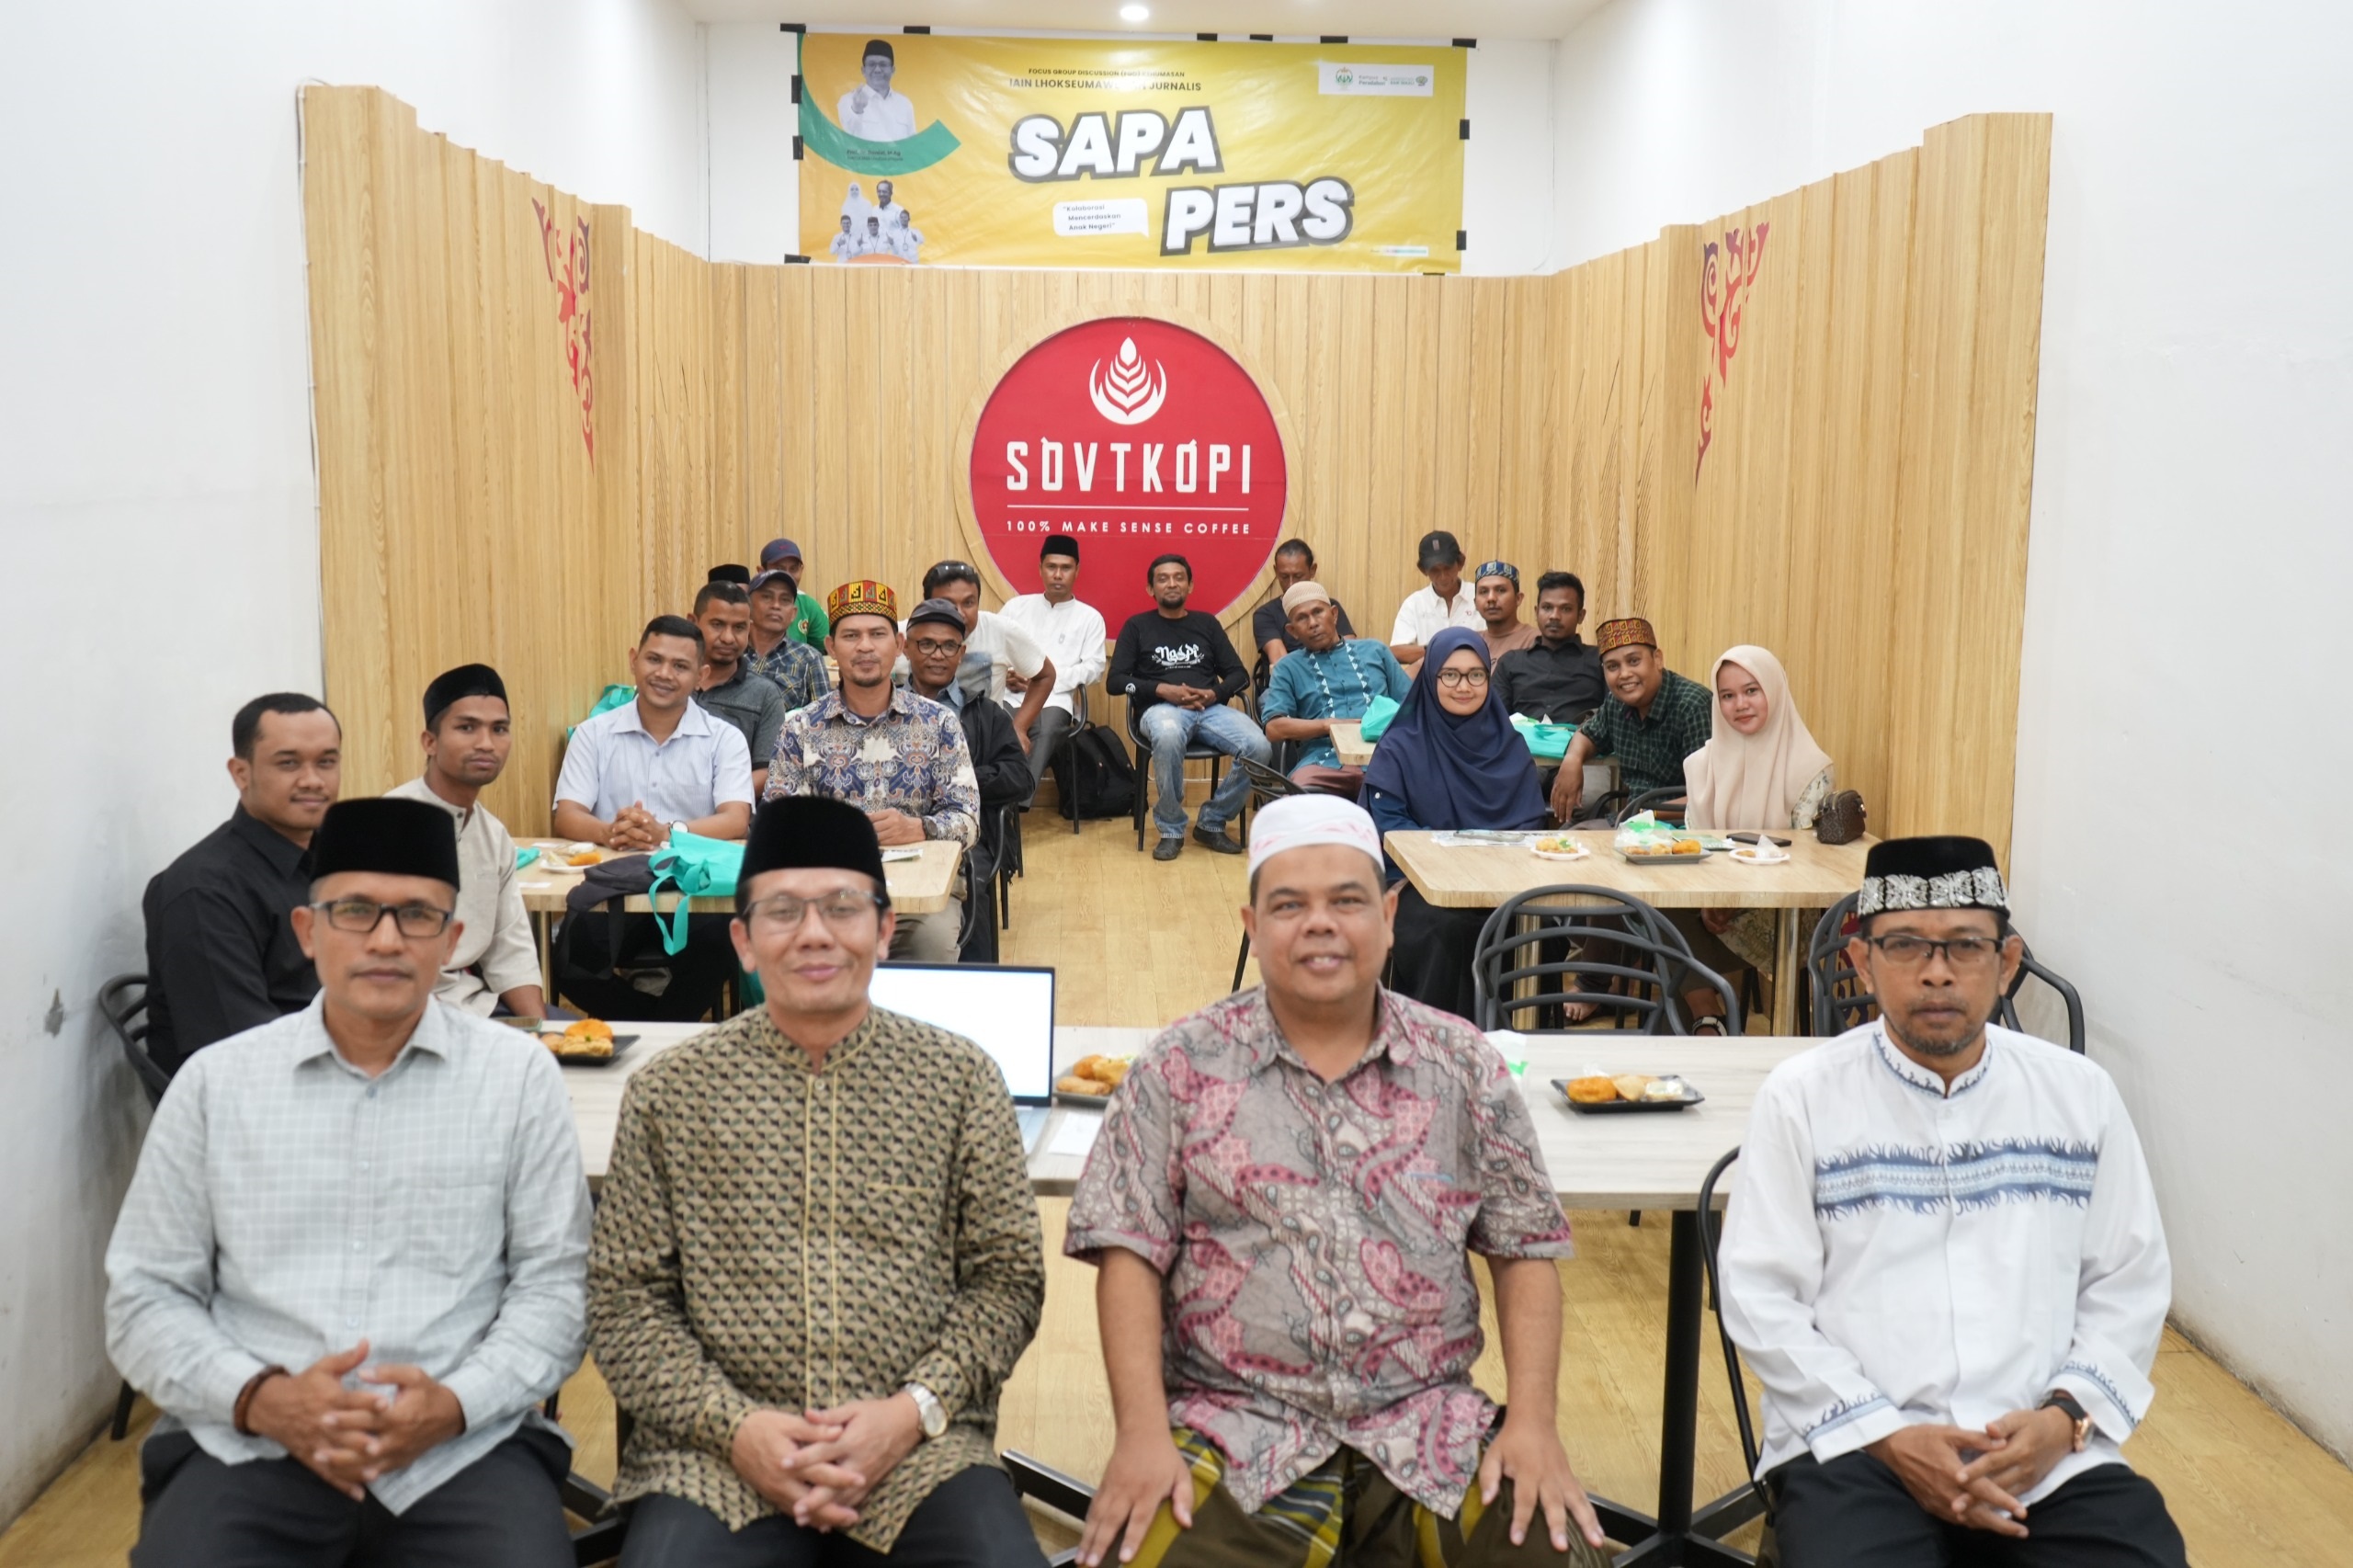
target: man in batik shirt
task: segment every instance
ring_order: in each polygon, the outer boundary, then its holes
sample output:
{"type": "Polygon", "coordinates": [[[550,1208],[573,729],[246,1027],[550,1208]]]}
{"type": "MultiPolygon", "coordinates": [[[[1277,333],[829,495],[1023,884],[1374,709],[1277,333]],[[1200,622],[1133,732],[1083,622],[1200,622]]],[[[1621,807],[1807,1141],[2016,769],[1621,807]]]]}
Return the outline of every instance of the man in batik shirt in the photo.
{"type": "Polygon", "coordinates": [[[1573,1250],[1527,1111],[1497,1051],[1461,1021],[1379,987],[1394,912],[1372,820],[1353,802],[1309,794],[1262,810],[1250,835],[1251,903],[1243,913],[1267,982],[1184,1019],[1153,1041],[1114,1096],[1070,1210],[1065,1251],[1098,1265],[1097,1312],[1117,1424],[1116,1446],[1088,1518],[1080,1561],[1246,1568],[1313,1568],[1331,1560],[1473,1568],[1541,1562],[1598,1568],[1602,1533],[1560,1442],[1553,1403],[1562,1321],[1556,1260],[1573,1250]],[[1504,1350],[1509,1415],[1472,1385],[1470,1371],[1483,1345],[1471,1251],[1489,1259],[1504,1350]]]}
{"type": "MultiPolygon", "coordinates": [[[[841,585],[828,597],[829,644],[841,672],[840,689],[788,716],[770,760],[766,800],[804,795],[841,800],[864,810],[885,846],[947,838],[969,848],[977,839],[980,802],[976,778],[958,717],[949,708],[892,685],[892,669],[903,648],[893,593],[886,585],[863,580],[841,585]]],[[[947,908],[932,915],[898,916],[891,957],[942,963],[957,961],[962,900],[951,897],[947,908]]]]}

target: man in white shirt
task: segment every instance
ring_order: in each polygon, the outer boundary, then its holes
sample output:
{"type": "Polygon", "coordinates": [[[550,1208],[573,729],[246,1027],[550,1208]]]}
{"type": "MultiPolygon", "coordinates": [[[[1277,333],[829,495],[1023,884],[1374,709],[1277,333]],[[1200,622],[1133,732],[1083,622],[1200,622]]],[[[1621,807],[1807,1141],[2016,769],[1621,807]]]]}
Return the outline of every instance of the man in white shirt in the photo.
{"type": "Polygon", "coordinates": [[[875,39],[866,43],[862,63],[863,83],[837,102],[837,123],[851,135],[869,141],[895,142],[916,135],[915,113],[908,97],[892,89],[896,62],[892,44],[875,39]]]}
{"type": "Polygon", "coordinates": [[[1424,535],[1417,551],[1417,564],[1429,585],[1409,596],[1402,604],[1392,633],[1391,653],[1408,668],[1419,664],[1429,639],[1450,625],[1484,632],[1485,623],[1477,608],[1473,592],[1462,582],[1466,555],[1453,534],[1438,529],[1424,535]]]}
{"type": "Polygon", "coordinates": [[[509,706],[501,676],[487,665],[469,664],[444,673],[428,685],[423,699],[425,773],[386,794],[436,805],[454,820],[460,870],[456,913],[462,930],[436,990],[441,1001],[484,1017],[500,1006],[517,1017],[544,1017],[545,1005],[535,937],[519,892],[516,846],[505,824],[479,801],[480,792],[503,774],[512,745],[509,706]]]}
{"type": "MultiPolygon", "coordinates": [[[[1040,593],[1018,596],[1006,603],[1001,619],[1025,632],[1049,654],[1055,676],[1031,733],[1029,754],[1033,795],[1062,739],[1075,722],[1074,693],[1086,688],[1101,676],[1106,666],[1107,627],[1100,612],[1075,598],[1075,585],[1079,569],[1079,548],[1074,537],[1059,533],[1045,540],[1040,550],[1040,593]]],[[[1028,699],[1032,681],[1009,670],[1004,681],[1007,707],[1028,699]]]]}
{"type": "Polygon", "coordinates": [[[944,598],[956,605],[967,623],[966,654],[957,682],[968,697],[1005,702],[1013,678],[1022,679],[1025,688],[1015,701],[1006,703],[1012,710],[1013,727],[1026,753],[1034,753],[1032,733],[1059,678],[1055,664],[1023,626],[1001,615],[981,609],[979,576],[974,567],[959,560],[936,563],[923,578],[924,598],[944,598]]]}
{"type": "Polygon", "coordinates": [[[2062,1048],[1988,1024],[2021,956],[1991,847],[1973,837],[1888,840],[1870,851],[1850,955],[1882,1017],[1779,1066],[1759,1091],[1721,1249],[1722,1319],[1766,1390],[1762,1477],[1775,1496],[1779,1544],[1786,1568],[1899,1568],[1964,1562],[2010,1568],[2187,1568],[2183,1543],[2155,1487],[2126,1467],[2119,1448],[2146,1415],[2170,1290],[2169,1258],[2154,1193],[2131,1121],[2105,1071],[2062,1048]]]}
{"type": "Polygon", "coordinates": [[[833,239],[829,246],[830,253],[836,261],[847,262],[858,254],[858,241],[854,232],[852,216],[845,211],[840,222],[840,232],[833,239]]]}
{"type": "Polygon", "coordinates": [[[142,1514],[135,1568],[210,1568],[229,1562],[357,1568],[560,1568],[574,1562],[558,1488],[570,1464],[569,1440],[538,1409],[582,1361],[589,1198],[561,1072],[537,1040],[436,1001],[434,988],[458,938],[459,854],[442,811],[414,801],[369,798],[330,806],[311,844],[312,903],[292,910],[292,926],[321,983],[311,1006],[206,1048],[180,1071],[154,1117],[107,1254],[108,1355],[165,1413],[141,1451],[142,1514]]]}
{"type": "Polygon", "coordinates": [[[909,213],[902,208],[897,210],[897,215],[893,225],[888,234],[893,252],[903,259],[911,263],[918,262],[925,235],[912,226],[909,213]]]}
{"type": "Polygon", "coordinates": [[[893,183],[888,179],[879,179],[876,186],[876,199],[871,215],[879,219],[886,238],[905,219],[905,209],[895,201],[893,183]]]}

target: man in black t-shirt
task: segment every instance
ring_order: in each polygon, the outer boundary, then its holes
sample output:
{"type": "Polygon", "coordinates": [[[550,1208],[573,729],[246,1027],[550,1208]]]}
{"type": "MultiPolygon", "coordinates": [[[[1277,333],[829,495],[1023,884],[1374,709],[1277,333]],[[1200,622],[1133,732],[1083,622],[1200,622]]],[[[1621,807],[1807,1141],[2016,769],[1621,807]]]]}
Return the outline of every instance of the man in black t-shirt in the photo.
{"type": "MultiPolygon", "coordinates": [[[[1274,597],[1253,612],[1252,641],[1270,670],[1285,654],[1301,649],[1301,640],[1290,632],[1282,608],[1281,596],[1298,583],[1315,580],[1316,562],[1311,547],[1302,539],[1284,541],[1275,552],[1273,565],[1275,579],[1274,597]]],[[[1357,636],[1344,608],[1335,599],[1331,606],[1337,618],[1339,636],[1344,641],[1357,636]]]]}
{"type": "MultiPolygon", "coordinates": [[[[1119,634],[1108,675],[1108,689],[1128,698],[1137,731],[1153,752],[1154,814],[1159,835],[1154,859],[1174,860],[1182,850],[1187,821],[1184,801],[1184,751],[1198,740],[1229,756],[1267,764],[1273,754],[1261,730],[1247,715],[1224,705],[1248,685],[1248,673],[1215,617],[1186,609],[1192,581],[1188,561],[1174,553],[1158,556],[1147,571],[1156,608],[1131,617],[1119,634]]],[[[1224,824],[1238,815],[1249,793],[1249,780],[1238,767],[1228,773],[1202,808],[1193,834],[1196,840],[1218,853],[1241,854],[1245,847],[1224,832],[1224,824]]]]}

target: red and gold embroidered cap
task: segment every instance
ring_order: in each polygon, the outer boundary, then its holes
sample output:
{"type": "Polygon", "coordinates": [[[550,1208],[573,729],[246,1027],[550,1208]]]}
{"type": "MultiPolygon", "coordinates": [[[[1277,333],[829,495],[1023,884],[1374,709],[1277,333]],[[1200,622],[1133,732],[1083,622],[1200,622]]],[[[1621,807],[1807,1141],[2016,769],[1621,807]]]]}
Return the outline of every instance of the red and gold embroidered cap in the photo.
{"type": "Polygon", "coordinates": [[[1625,618],[1604,622],[1596,633],[1596,647],[1598,654],[1605,655],[1614,649],[1630,645],[1643,645],[1656,649],[1658,645],[1654,630],[1648,620],[1639,618],[1625,618]]]}
{"type": "Polygon", "coordinates": [[[832,591],[826,601],[828,621],[837,625],[845,617],[862,614],[879,615],[896,624],[898,619],[894,593],[887,585],[870,580],[860,580],[841,585],[832,591]]]}

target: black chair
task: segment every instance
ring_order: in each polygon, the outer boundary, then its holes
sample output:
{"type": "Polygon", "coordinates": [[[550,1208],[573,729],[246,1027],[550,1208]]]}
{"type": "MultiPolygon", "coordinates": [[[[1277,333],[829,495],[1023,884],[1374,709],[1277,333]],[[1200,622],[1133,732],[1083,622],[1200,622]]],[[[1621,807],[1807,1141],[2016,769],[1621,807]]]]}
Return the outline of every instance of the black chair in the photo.
{"type": "MultiPolygon", "coordinates": [[[[1152,747],[1141,733],[1139,722],[1142,710],[1135,699],[1129,699],[1126,723],[1127,737],[1135,758],[1136,778],[1133,814],[1137,851],[1145,849],[1145,829],[1149,818],[1153,778],[1152,747]]],[[[1219,786],[1227,755],[1198,740],[1188,745],[1183,755],[1184,762],[1207,761],[1211,764],[1211,790],[1213,794],[1219,786]]]]}
{"type": "Polygon", "coordinates": [[[996,920],[1000,929],[1010,929],[1010,890],[1013,878],[1024,874],[1023,850],[1020,823],[1026,810],[1019,802],[1008,802],[999,806],[992,817],[983,820],[982,837],[991,855],[996,920]]]}
{"type": "MultiPolygon", "coordinates": [[[[1253,804],[1263,805],[1272,800],[1306,793],[1302,788],[1277,768],[1245,758],[1236,758],[1236,765],[1251,781],[1253,804]]],[[[1250,950],[1250,938],[1246,926],[1240,941],[1231,990],[1239,991],[1250,950]]]]}
{"type": "Polygon", "coordinates": [[[1713,1208],[1716,1184],[1741,1154],[1737,1145],[1720,1158],[1705,1176],[1698,1192],[1698,1219],[1710,1299],[1717,1312],[1719,1334],[1729,1381],[1732,1403],[1746,1472],[1767,1521],[1757,1560],[1760,1563],[1778,1562],[1772,1500],[1768,1488],[1756,1477],[1760,1455],[1736,1346],[1723,1323],[1717,1258],[1723,1221],[1713,1208]]]}
{"type": "MultiPolygon", "coordinates": [[[[115,976],[101,986],[96,1001],[153,1109],[169,1085],[171,1076],[148,1052],[145,1043],[148,1032],[147,1006],[148,977],[141,972],[115,976]]],[[[121,1382],[109,1428],[110,1439],[119,1441],[127,1437],[137,1392],[125,1380],[121,1382]]]]}
{"type": "MultiPolygon", "coordinates": [[[[1859,894],[1849,894],[1825,911],[1810,942],[1807,969],[1813,990],[1812,1032],[1817,1036],[1837,1035],[1878,1017],[1878,1008],[1845,954],[1848,937],[1844,928],[1853,916],[1859,894]]],[[[2023,954],[2018,972],[1996,1006],[1995,1020],[2005,1028],[2026,1033],[2016,1003],[2029,978],[2040,982],[2058,994],[2067,1016],[2067,1048],[2078,1055],[2086,1053],[2086,1017],[2080,994],[2072,983],[2033,957],[2031,950],[2019,934],[2023,954]]]]}
{"type": "Polygon", "coordinates": [[[1616,1028],[1685,1036],[1692,1031],[1681,996],[1687,990],[1710,986],[1723,1001],[1722,1027],[1733,1037],[1744,1032],[1739,997],[1724,978],[1698,961],[1670,921],[1645,902],[1604,887],[1559,883],[1518,893],[1495,908],[1483,926],[1473,960],[1478,1027],[1483,1030],[1507,1028],[1537,1034],[1570,1032],[1540,1026],[1544,1009],[1580,1003],[1611,1014],[1616,1028]],[[1573,977],[1614,981],[1609,990],[1579,990],[1573,977]],[[1540,1013],[1539,1027],[1525,1028],[1512,1019],[1529,1010],[1540,1013]],[[1533,980],[1537,987],[1524,995],[1514,994],[1520,982],[1533,980]],[[1572,905],[1553,902],[1565,896],[1581,900],[1572,905]],[[1529,948],[1537,949],[1531,961],[1522,956],[1529,948]],[[1545,957],[1548,944],[1559,957],[1545,957]]]}
{"type": "MultiPolygon", "coordinates": [[[[1073,688],[1071,721],[1055,746],[1072,787],[1071,815],[1073,835],[1078,835],[1084,817],[1079,802],[1081,776],[1074,747],[1081,733],[1089,727],[1087,687],[1079,687],[1073,688]]],[[[1007,922],[1009,927],[1009,904],[1007,922]]]]}
{"type": "MultiPolygon", "coordinates": [[[[1018,1450],[1006,1450],[999,1455],[1018,1495],[1040,1503],[1076,1522],[1084,1522],[1097,1489],[1018,1450]]],[[[1078,1549],[1074,1545],[1052,1555],[1049,1560],[1053,1568],[1063,1568],[1075,1561],[1078,1549]]]]}
{"type": "Polygon", "coordinates": [[[1677,826],[1684,824],[1688,805],[1686,786],[1678,784],[1643,791],[1626,798],[1614,814],[1613,821],[1620,825],[1644,811],[1651,811],[1657,820],[1677,826]]]}

